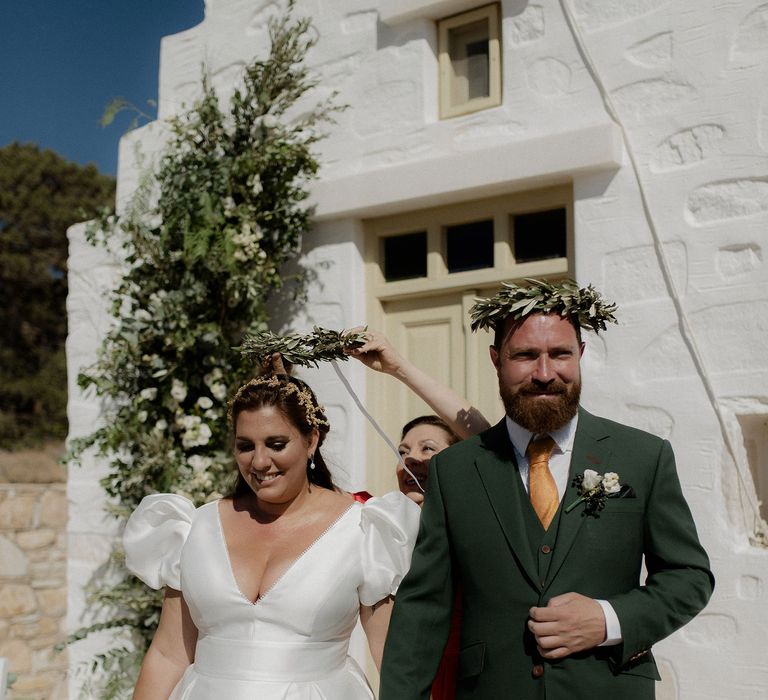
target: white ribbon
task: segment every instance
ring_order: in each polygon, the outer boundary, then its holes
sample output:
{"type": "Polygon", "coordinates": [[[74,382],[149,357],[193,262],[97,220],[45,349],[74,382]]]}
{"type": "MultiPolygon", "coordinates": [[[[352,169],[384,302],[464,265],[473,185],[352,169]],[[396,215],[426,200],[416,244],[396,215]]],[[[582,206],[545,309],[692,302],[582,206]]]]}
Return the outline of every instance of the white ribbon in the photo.
{"type": "Polygon", "coordinates": [[[376,421],[369,413],[364,406],[348,381],[341,371],[336,360],[332,360],[331,363],[335,372],[342,383],[347,390],[360,411],[386,443],[396,456],[399,464],[414,480],[421,492],[426,492],[419,480],[407,466],[397,448],[376,421]]]}

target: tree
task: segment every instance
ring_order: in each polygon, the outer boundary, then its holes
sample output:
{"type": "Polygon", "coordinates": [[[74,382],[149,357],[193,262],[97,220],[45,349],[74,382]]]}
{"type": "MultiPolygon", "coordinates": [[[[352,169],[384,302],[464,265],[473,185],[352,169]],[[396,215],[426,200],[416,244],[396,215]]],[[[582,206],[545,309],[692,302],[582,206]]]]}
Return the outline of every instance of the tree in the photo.
{"type": "Polygon", "coordinates": [[[99,173],[93,165],[83,166],[69,162],[52,151],[39,149],[36,145],[14,143],[0,149],[0,309],[0,447],[5,448],[43,441],[50,438],[63,438],[66,434],[66,371],[64,347],[67,331],[66,313],[68,244],[66,230],[73,223],[94,217],[114,202],[115,179],[99,173]]]}

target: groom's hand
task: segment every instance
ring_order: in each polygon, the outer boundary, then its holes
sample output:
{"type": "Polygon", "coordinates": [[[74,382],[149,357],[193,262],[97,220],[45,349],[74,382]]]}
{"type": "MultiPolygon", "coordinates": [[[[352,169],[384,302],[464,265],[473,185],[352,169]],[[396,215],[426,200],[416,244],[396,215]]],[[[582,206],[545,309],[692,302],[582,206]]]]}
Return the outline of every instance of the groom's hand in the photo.
{"type": "Polygon", "coordinates": [[[577,652],[596,647],[606,639],[606,626],[604,613],[600,605],[593,599],[571,592],[552,598],[545,607],[530,608],[528,626],[535,637],[539,653],[545,659],[561,659],[577,652]]]}

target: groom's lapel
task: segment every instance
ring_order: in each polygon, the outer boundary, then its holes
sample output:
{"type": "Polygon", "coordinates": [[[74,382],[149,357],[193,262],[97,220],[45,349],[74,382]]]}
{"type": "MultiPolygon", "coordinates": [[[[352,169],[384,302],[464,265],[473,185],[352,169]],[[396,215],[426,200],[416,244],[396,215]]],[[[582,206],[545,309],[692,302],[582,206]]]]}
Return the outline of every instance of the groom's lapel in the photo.
{"type": "Polygon", "coordinates": [[[565,508],[579,498],[578,491],[572,484],[574,476],[581,473],[586,469],[593,469],[601,474],[610,470],[611,441],[602,421],[584,410],[579,408],[579,420],[573,448],[567,486],[563,497],[562,508],[556,542],[553,552],[553,557],[547,578],[548,583],[552,581],[563,564],[586,518],[582,515],[584,508],[582,504],[577,506],[567,514],[565,508]]]}
{"type": "Polygon", "coordinates": [[[475,465],[483,484],[492,508],[507,541],[523,571],[530,580],[532,585],[538,588],[536,568],[526,530],[526,524],[520,506],[519,490],[523,488],[517,467],[513,446],[509,438],[505,420],[502,421],[485,433],[481,449],[475,461],[475,465]]]}

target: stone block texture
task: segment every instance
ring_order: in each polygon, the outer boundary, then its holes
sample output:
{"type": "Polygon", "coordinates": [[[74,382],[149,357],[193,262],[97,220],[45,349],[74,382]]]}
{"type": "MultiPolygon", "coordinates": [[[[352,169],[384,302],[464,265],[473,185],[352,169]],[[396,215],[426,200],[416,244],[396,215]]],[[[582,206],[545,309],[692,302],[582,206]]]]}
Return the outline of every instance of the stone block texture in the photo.
{"type": "Polygon", "coordinates": [[[67,558],[66,535],[67,511],[65,473],[57,460],[62,450],[61,444],[40,451],[6,452],[0,453],[0,657],[8,657],[10,672],[16,675],[16,680],[8,696],[9,700],[52,700],[66,697],[67,651],[57,652],[54,647],[65,639],[64,623],[68,588],[66,578],[67,558]],[[7,481],[9,475],[15,478],[24,474],[33,479],[32,483],[7,481]]]}

